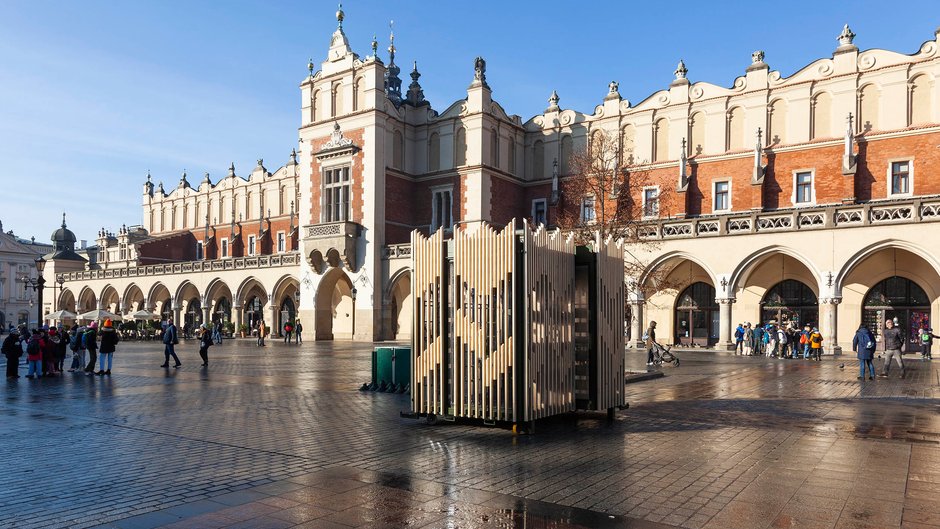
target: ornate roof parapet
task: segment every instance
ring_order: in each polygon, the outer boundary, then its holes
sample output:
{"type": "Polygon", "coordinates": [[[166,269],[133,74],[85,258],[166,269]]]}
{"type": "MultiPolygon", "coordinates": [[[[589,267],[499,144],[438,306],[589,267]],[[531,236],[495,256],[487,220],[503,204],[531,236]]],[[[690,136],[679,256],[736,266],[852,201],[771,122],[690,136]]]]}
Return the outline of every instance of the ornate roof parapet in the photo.
{"type": "Polygon", "coordinates": [[[316,155],[318,159],[331,158],[351,154],[359,150],[359,147],[354,144],[352,140],[343,136],[342,131],[338,122],[334,122],[334,128],[329,141],[323,145],[316,155]]]}
{"type": "Polygon", "coordinates": [[[210,174],[209,172],[205,172],[204,177],[201,184],[206,184],[212,187],[212,183],[210,178],[210,174]]]}
{"type": "Polygon", "coordinates": [[[149,170],[148,169],[146,180],[143,186],[143,195],[147,195],[152,197],[154,192],[154,186],[152,182],[152,178],[149,170]]]}
{"type": "Polygon", "coordinates": [[[406,99],[406,103],[416,107],[429,105],[429,102],[425,100],[423,91],[418,81],[420,74],[417,69],[416,60],[414,63],[413,70],[410,75],[412,80],[411,85],[410,83],[406,99]]]}
{"type": "Polygon", "coordinates": [[[558,104],[560,100],[556,90],[553,90],[548,100],[549,106],[545,111],[546,113],[553,112],[559,112],[560,108],[558,104]]]}
{"type": "Polygon", "coordinates": [[[839,45],[835,52],[838,53],[849,51],[857,51],[858,49],[853,43],[856,34],[850,29],[848,24],[845,24],[841,33],[837,38],[839,45]]]}
{"type": "Polygon", "coordinates": [[[292,149],[287,166],[294,166],[298,165],[296,149],[292,148],[292,149]]]}
{"type": "Polygon", "coordinates": [[[184,170],[178,185],[178,189],[179,188],[183,189],[191,187],[187,179],[187,175],[185,169],[184,170]]]}
{"type": "Polygon", "coordinates": [[[342,26],[345,15],[340,4],[336,14],[337,24],[337,28],[334,32],[331,38],[328,60],[333,61],[341,59],[353,53],[350,46],[342,26]]]}
{"type": "Polygon", "coordinates": [[[236,176],[235,171],[234,162],[231,162],[228,172],[227,177],[231,178],[235,178],[236,176]]]}
{"type": "Polygon", "coordinates": [[[769,69],[769,65],[764,62],[765,54],[764,50],[756,50],[751,55],[752,62],[746,70],[748,72],[756,70],[765,69],[769,69]]]}
{"type": "Polygon", "coordinates": [[[608,86],[608,92],[604,99],[606,101],[615,99],[616,100],[621,100],[622,98],[619,92],[619,83],[616,81],[611,81],[608,86]]]}
{"type": "Polygon", "coordinates": [[[674,73],[676,79],[672,81],[671,85],[676,85],[689,84],[687,77],[688,70],[685,65],[683,60],[680,60],[674,73]]]}

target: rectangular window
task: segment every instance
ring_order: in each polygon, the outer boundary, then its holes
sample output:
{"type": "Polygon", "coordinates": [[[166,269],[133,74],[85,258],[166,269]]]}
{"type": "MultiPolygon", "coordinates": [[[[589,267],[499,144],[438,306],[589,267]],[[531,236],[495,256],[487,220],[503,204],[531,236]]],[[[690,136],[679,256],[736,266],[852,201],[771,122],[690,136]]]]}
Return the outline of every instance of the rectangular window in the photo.
{"type": "Polygon", "coordinates": [[[891,163],[891,194],[911,194],[911,188],[910,161],[898,161],[891,163]]]}
{"type": "Polygon", "coordinates": [[[643,189],[643,213],[644,217],[655,217],[659,215],[659,191],[658,187],[648,187],[643,189]]]}
{"type": "Polygon", "coordinates": [[[248,237],[248,255],[252,256],[255,255],[256,251],[256,236],[252,235],[248,237]]]}
{"type": "Polygon", "coordinates": [[[196,245],[196,260],[201,260],[204,258],[203,255],[203,251],[204,251],[202,242],[197,242],[196,245]]]}
{"type": "Polygon", "coordinates": [[[221,258],[225,258],[229,256],[229,243],[228,239],[222,239],[221,242],[221,258]]]}
{"type": "Polygon", "coordinates": [[[532,201],[532,221],[533,225],[543,225],[547,224],[547,203],[546,199],[537,199],[532,201]]]}
{"type": "Polygon", "coordinates": [[[813,173],[808,171],[806,172],[797,172],[795,178],[795,203],[800,204],[809,204],[813,202],[813,173]]]}
{"type": "Polygon", "coordinates": [[[592,223],[596,220],[595,201],[595,197],[591,196],[582,198],[581,211],[581,223],[592,223]]]}
{"type": "Polygon", "coordinates": [[[284,232],[278,232],[277,237],[277,252],[282,253],[286,251],[286,238],[284,232]]]}
{"type": "Polygon", "coordinates": [[[349,213],[350,193],[350,168],[346,166],[323,170],[323,205],[322,222],[333,222],[348,221],[350,217],[349,213]]]}
{"type": "Polygon", "coordinates": [[[714,187],[714,200],[713,211],[725,211],[730,209],[730,183],[726,181],[719,182],[715,182],[714,187]]]}
{"type": "Polygon", "coordinates": [[[432,189],[432,213],[431,232],[434,232],[441,228],[448,230],[453,227],[452,209],[453,211],[452,185],[440,188],[432,189]]]}

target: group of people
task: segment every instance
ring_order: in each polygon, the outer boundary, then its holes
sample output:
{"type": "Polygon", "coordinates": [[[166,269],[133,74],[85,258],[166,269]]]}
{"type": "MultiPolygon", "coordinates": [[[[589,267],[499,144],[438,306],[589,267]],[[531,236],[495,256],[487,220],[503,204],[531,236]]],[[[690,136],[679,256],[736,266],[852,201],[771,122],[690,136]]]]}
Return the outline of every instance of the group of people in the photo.
{"type": "Polygon", "coordinates": [[[42,327],[30,330],[24,325],[10,331],[0,347],[7,361],[6,378],[11,379],[20,378],[18,370],[20,358],[26,354],[28,370],[25,378],[55,377],[63,375],[65,359],[71,352],[72,360],[68,373],[79,371],[88,375],[110,376],[113,365],[113,355],[120,337],[110,320],[106,320],[99,334],[97,322],[93,322],[86,326],[73,326],[67,329],[64,325],[42,327]],[[90,360],[85,364],[86,354],[90,360]],[[94,371],[97,363],[98,371],[94,371]]]}
{"type": "Polygon", "coordinates": [[[773,321],[763,325],[756,325],[752,326],[750,322],[739,323],[734,333],[735,343],[735,354],[750,356],[765,356],[773,358],[786,359],[800,358],[821,361],[823,338],[817,327],[807,324],[802,330],[791,323],[784,325],[779,325],[773,321]]]}
{"type": "MultiPolygon", "coordinates": [[[[908,343],[919,350],[921,356],[924,361],[932,360],[931,348],[933,340],[940,337],[933,334],[932,328],[924,326],[919,328],[914,339],[908,342],[896,320],[888,319],[885,323],[885,329],[882,336],[885,356],[881,371],[878,376],[882,378],[888,378],[893,359],[900,370],[900,377],[905,378],[906,370],[903,360],[903,356],[908,343]]],[[[869,381],[875,378],[875,369],[873,363],[876,346],[876,340],[873,334],[866,325],[862,323],[853,338],[853,349],[856,353],[859,360],[859,373],[858,380],[864,380],[867,371],[869,381]]]]}
{"type": "MultiPolygon", "coordinates": [[[[159,367],[165,368],[169,368],[169,361],[172,356],[174,362],[174,369],[183,366],[175,350],[175,346],[179,344],[179,339],[178,330],[172,318],[169,318],[166,323],[162,331],[162,341],[164,345],[165,362],[159,367]]],[[[221,333],[216,331],[220,326],[216,324],[215,329],[211,329],[205,324],[200,324],[196,332],[196,338],[198,339],[199,347],[198,352],[202,361],[201,367],[208,367],[209,362],[208,355],[208,349],[215,344],[219,344],[222,342],[221,333]]]]}
{"type": "MultiPolygon", "coordinates": [[[[285,344],[290,344],[292,340],[297,344],[302,344],[302,335],[303,327],[299,319],[292,321],[287,321],[282,328],[282,332],[285,344]]],[[[270,328],[265,324],[264,320],[259,320],[255,327],[255,331],[257,338],[257,345],[260,347],[265,346],[265,339],[270,332],[270,328]]]]}

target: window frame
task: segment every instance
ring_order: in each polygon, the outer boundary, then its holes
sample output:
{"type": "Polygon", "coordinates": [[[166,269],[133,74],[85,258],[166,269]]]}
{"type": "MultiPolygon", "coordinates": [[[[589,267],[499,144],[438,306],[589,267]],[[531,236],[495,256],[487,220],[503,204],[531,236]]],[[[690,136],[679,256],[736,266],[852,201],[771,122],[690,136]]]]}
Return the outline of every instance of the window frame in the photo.
{"type": "Polygon", "coordinates": [[[320,202],[321,209],[320,218],[321,223],[344,222],[351,222],[352,214],[352,187],[353,181],[352,164],[347,162],[323,167],[321,171],[321,182],[320,189],[321,193],[320,202]],[[337,183],[327,181],[327,176],[335,171],[340,173],[340,179],[337,183]],[[333,205],[344,205],[343,215],[334,215],[333,205]],[[341,200],[336,202],[332,193],[335,189],[340,191],[341,200]],[[345,187],[345,195],[342,194],[345,187]],[[346,175],[342,174],[345,169],[346,175]]]}
{"type": "Polygon", "coordinates": [[[196,244],[196,260],[203,260],[205,256],[204,247],[204,245],[202,241],[197,241],[196,244]]]}
{"type": "Polygon", "coordinates": [[[815,186],[816,183],[815,172],[814,168],[795,169],[792,173],[792,185],[791,202],[794,207],[809,207],[817,205],[817,198],[815,186]],[[799,175],[808,173],[810,176],[810,182],[809,186],[810,192],[810,200],[803,202],[797,200],[799,188],[799,175]]]}
{"type": "Polygon", "coordinates": [[[533,199],[531,206],[531,217],[533,225],[537,226],[541,224],[548,225],[548,203],[547,199],[543,198],[533,199]],[[544,218],[542,222],[538,221],[536,213],[536,207],[540,204],[542,205],[544,214],[544,218]]]}
{"type": "Polygon", "coordinates": [[[248,235],[248,256],[255,256],[257,252],[257,239],[256,235],[248,235]]]}
{"type": "Polygon", "coordinates": [[[220,258],[226,258],[230,257],[231,252],[230,251],[230,243],[229,238],[220,238],[220,258]]]}
{"type": "Polygon", "coordinates": [[[439,229],[443,229],[447,232],[453,229],[456,221],[453,215],[453,210],[454,198],[453,194],[454,184],[432,186],[430,189],[432,201],[432,216],[429,228],[430,233],[434,233],[439,229]],[[446,220],[443,214],[443,208],[439,208],[438,203],[438,195],[446,196],[448,207],[446,220]],[[444,227],[444,220],[450,221],[444,227]]]}
{"type": "Polygon", "coordinates": [[[642,189],[642,217],[645,219],[650,219],[659,218],[660,214],[660,197],[661,193],[659,185],[654,185],[652,186],[644,186],[642,189]],[[654,214],[648,214],[648,207],[647,192],[653,189],[656,193],[655,202],[656,200],[656,205],[654,214]]]}
{"type": "Polygon", "coordinates": [[[726,179],[714,180],[712,183],[712,211],[715,213],[719,213],[730,212],[732,209],[732,180],[728,178],[726,179]],[[721,208],[717,207],[718,205],[717,201],[718,197],[718,186],[721,184],[726,184],[728,188],[724,191],[725,199],[725,207],[721,208]]]}
{"type": "Polygon", "coordinates": [[[287,251],[286,248],[287,248],[286,233],[283,231],[278,231],[276,235],[276,253],[283,253],[287,251]]]}
{"type": "Polygon", "coordinates": [[[596,210],[596,197],[592,194],[590,195],[586,195],[582,198],[580,206],[580,223],[589,225],[597,223],[596,210]],[[590,203],[591,218],[587,218],[585,214],[588,211],[587,204],[590,203]]]}
{"type": "Polygon", "coordinates": [[[886,195],[888,198],[903,197],[909,197],[914,195],[914,157],[900,157],[887,160],[886,177],[886,195]],[[907,163],[908,165],[907,175],[908,191],[894,193],[894,164],[907,163]]]}

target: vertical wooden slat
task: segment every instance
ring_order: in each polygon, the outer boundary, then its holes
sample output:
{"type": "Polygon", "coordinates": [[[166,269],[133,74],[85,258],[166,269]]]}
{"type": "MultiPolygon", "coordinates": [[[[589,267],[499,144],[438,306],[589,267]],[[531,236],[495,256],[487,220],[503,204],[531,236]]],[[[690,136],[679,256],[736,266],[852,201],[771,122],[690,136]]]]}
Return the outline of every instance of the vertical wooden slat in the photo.
{"type": "Polygon", "coordinates": [[[625,403],[624,384],[624,338],[623,334],[624,318],[625,289],[623,281],[624,275],[624,263],[622,241],[602,240],[598,234],[595,241],[597,256],[597,297],[595,311],[597,318],[597,363],[595,367],[598,384],[597,408],[602,409],[620,406],[625,403]]]}

